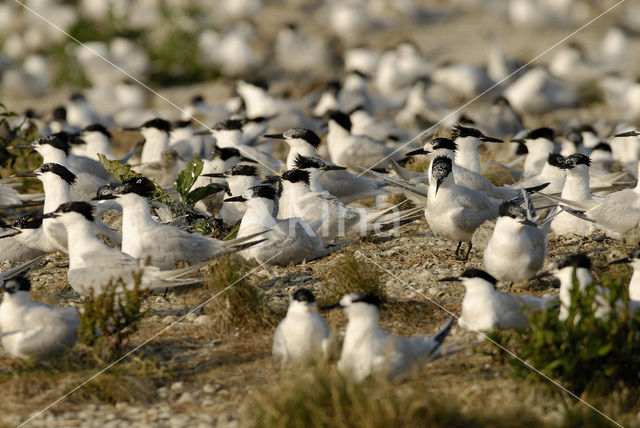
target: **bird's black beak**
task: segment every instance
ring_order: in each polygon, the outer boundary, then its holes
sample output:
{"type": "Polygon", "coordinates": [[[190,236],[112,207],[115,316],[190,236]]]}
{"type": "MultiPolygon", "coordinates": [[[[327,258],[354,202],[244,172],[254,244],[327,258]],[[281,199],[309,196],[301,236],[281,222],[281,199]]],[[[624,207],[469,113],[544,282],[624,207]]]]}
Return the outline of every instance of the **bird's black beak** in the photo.
{"type": "Polygon", "coordinates": [[[483,135],[480,139],[483,142],[488,142],[501,143],[504,141],[502,140],[497,138],[486,136],[483,135]]]}
{"type": "Polygon", "coordinates": [[[538,224],[537,224],[529,219],[522,219],[524,220],[520,220],[520,223],[526,226],[535,227],[533,228],[538,228],[538,224]]]}
{"type": "Polygon", "coordinates": [[[607,266],[613,265],[617,264],[630,263],[631,260],[628,258],[621,258],[623,259],[618,259],[613,261],[609,263],[608,264],[607,266]]]}
{"type": "Polygon", "coordinates": [[[530,278],[529,277],[529,281],[543,278],[549,276],[551,276],[553,273],[550,271],[543,271],[543,272],[537,275],[530,278]]]}
{"type": "Polygon", "coordinates": [[[242,196],[235,196],[233,197],[232,197],[224,199],[223,200],[222,202],[245,202],[248,200],[242,196]]]}
{"type": "Polygon", "coordinates": [[[38,174],[33,171],[27,171],[25,172],[21,172],[11,175],[14,177],[29,177],[33,178],[38,177],[38,174]]]}
{"type": "Polygon", "coordinates": [[[348,168],[336,165],[328,165],[328,164],[324,166],[321,169],[325,171],[336,170],[345,170],[348,168]]]}
{"type": "Polygon", "coordinates": [[[118,197],[116,195],[110,194],[101,194],[103,195],[99,195],[90,199],[90,201],[111,200],[115,199],[118,197]]]}
{"type": "Polygon", "coordinates": [[[203,130],[201,130],[193,132],[192,135],[194,136],[209,135],[212,133],[207,129],[203,130]]]}
{"type": "Polygon", "coordinates": [[[264,134],[266,135],[262,135],[261,138],[282,139],[284,139],[284,138],[283,134],[264,134]]]}
{"type": "Polygon", "coordinates": [[[27,145],[21,144],[19,145],[13,145],[5,147],[8,149],[31,149],[34,147],[31,145],[27,145]]]}
{"type": "Polygon", "coordinates": [[[437,193],[441,185],[444,181],[446,177],[442,177],[444,178],[439,178],[436,180],[436,184],[435,193],[437,196],[437,193]]]}
{"type": "Polygon", "coordinates": [[[0,239],[14,236],[19,234],[23,231],[15,229],[17,230],[15,230],[11,232],[6,233],[2,235],[0,235],[0,239]]]}
{"type": "Polygon", "coordinates": [[[224,178],[225,176],[225,174],[223,173],[206,173],[200,175],[206,177],[219,178],[224,178]]]}
{"type": "Polygon", "coordinates": [[[124,131],[135,132],[139,132],[141,129],[141,127],[137,126],[139,127],[126,127],[120,128],[124,131]]]}
{"type": "Polygon", "coordinates": [[[611,138],[620,137],[626,137],[639,136],[640,134],[640,130],[631,130],[633,131],[629,131],[613,135],[611,138]]]}
{"type": "Polygon", "coordinates": [[[420,149],[414,150],[409,152],[404,155],[404,157],[409,157],[419,155],[426,155],[430,153],[430,152],[422,148],[420,149]]]}
{"type": "Polygon", "coordinates": [[[61,215],[55,212],[50,212],[52,213],[43,214],[42,217],[43,219],[50,218],[56,218],[60,216],[61,215]]]}
{"type": "Polygon", "coordinates": [[[458,277],[446,277],[438,280],[438,282],[461,282],[461,279],[458,277]]]}

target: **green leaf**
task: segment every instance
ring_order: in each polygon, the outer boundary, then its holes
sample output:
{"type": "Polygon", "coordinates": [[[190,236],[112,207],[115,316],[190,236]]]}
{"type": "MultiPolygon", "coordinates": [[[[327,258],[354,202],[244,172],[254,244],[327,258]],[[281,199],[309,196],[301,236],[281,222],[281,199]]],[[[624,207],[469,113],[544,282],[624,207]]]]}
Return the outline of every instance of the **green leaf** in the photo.
{"type": "Polygon", "coordinates": [[[194,155],[194,158],[189,162],[184,170],[180,172],[174,184],[175,190],[180,194],[183,203],[187,203],[189,198],[189,191],[199,176],[203,168],[203,163],[197,155],[194,155]]]}
{"type": "Polygon", "coordinates": [[[607,343],[599,348],[597,352],[598,355],[600,356],[604,356],[608,354],[612,349],[613,348],[613,344],[611,343],[607,343]]]}
{"type": "Polygon", "coordinates": [[[188,203],[193,204],[207,197],[217,193],[221,191],[230,192],[229,187],[223,184],[215,183],[211,183],[205,186],[199,187],[189,192],[188,197],[188,203]]]}
{"type": "MultiPolygon", "coordinates": [[[[117,160],[108,160],[104,154],[98,154],[100,162],[107,171],[111,173],[114,177],[120,181],[130,178],[136,178],[141,177],[143,175],[132,170],[130,165],[124,164],[117,160]]],[[[165,191],[156,183],[154,181],[155,190],[153,194],[153,199],[166,204],[171,203],[171,199],[165,191]]]]}
{"type": "Polygon", "coordinates": [[[124,164],[117,160],[108,160],[104,154],[98,154],[100,162],[104,168],[120,181],[130,178],[142,177],[142,175],[132,170],[130,165],[124,164]]]}

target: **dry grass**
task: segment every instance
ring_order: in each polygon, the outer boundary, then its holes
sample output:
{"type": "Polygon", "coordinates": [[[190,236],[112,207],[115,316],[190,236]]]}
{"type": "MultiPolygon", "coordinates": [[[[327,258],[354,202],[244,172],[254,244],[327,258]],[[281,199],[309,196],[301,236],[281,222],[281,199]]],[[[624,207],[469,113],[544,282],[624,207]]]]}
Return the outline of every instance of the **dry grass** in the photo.
{"type": "Polygon", "coordinates": [[[322,300],[331,303],[335,303],[343,296],[351,292],[360,292],[377,296],[381,301],[385,302],[387,297],[382,279],[383,279],[383,272],[376,266],[362,257],[352,250],[346,250],[341,254],[339,258],[332,263],[324,273],[324,278],[327,284],[323,291],[322,300]]]}
{"type": "Polygon", "coordinates": [[[218,259],[209,266],[207,275],[211,278],[205,283],[209,290],[215,297],[208,305],[216,326],[220,331],[228,332],[235,332],[239,329],[250,329],[274,325],[274,314],[267,304],[263,294],[256,286],[252,284],[248,272],[248,268],[232,255],[226,255],[218,259]]]}
{"type": "Polygon", "coordinates": [[[335,368],[320,365],[303,371],[289,372],[273,385],[254,392],[244,414],[244,425],[255,427],[378,427],[412,427],[417,426],[446,427],[527,426],[541,423],[529,412],[522,409],[507,411],[501,415],[462,410],[456,398],[444,395],[430,387],[428,382],[418,381],[399,383],[377,377],[358,384],[341,375],[335,368]]]}

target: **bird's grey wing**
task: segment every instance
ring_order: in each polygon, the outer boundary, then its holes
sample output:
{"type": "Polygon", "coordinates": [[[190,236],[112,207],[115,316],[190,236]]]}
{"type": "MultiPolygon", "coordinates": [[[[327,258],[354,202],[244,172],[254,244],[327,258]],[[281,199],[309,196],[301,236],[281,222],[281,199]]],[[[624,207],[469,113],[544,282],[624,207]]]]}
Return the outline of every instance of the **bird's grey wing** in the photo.
{"type": "Polygon", "coordinates": [[[496,305],[495,309],[498,317],[498,321],[497,323],[500,328],[528,328],[528,320],[523,310],[524,302],[519,296],[508,293],[499,292],[495,297],[496,301],[496,305]]]}
{"type": "Polygon", "coordinates": [[[611,195],[600,205],[587,211],[585,215],[595,220],[597,224],[611,230],[622,234],[638,230],[640,219],[640,208],[631,201],[638,199],[636,195],[629,192],[634,192],[633,190],[629,191],[625,190],[611,195]]]}
{"type": "Polygon", "coordinates": [[[456,203],[461,209],[455,214],[458,227],[472,234],[477,228],[487,220],[495,218],[498,214],[496,209],[488,198],[478,192],[464,192],[456,198],[456,203]]]}

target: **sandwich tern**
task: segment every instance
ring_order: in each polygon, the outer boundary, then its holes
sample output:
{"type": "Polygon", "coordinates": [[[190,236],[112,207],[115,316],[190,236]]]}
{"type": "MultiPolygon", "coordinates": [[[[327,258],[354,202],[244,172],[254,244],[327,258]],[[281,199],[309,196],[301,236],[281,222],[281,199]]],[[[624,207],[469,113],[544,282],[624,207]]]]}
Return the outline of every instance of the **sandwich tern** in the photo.
{"type": "Polygon", "coordinates": [[[175,268],[177,262],[185,261],[191,264],[202,262],[229,252],[234,252],[247,245],[256,244],[247,242],[255,236],[251,236],[227,241],[222,241],[195,233],[189,233],[174,226],[159,223],[152,218],[150,205],[147,198],[151,197],[155,189],[154,183],[143,177],[125,179],[120,185],[102,187],[94,200],[114,199],[123,207],[122,226],[122,253],[163,270],[169,270],[175,268]]]}
{"type": "Polygon", "coordinates": [[[442,282],[451,281],[462,282],[465,288],[465,295],[463,299],[459,326],[469,330],[486,331],[494,329],[528,328],[529,325],[527,315],[532,312],[546,309],[552,306],[553,302],[557,300],[557,296],[539,297],[528,295],[520,295],[499,291],[495,288],[497,281],[494,277],[479,269],[467,269],[463,274],[457,277],[449,277],[441,279],[442,282]]]}
{"type": "Polygon", "coordinates": [[[161,289],[200,282],[201,278],[193,278],[181,279],[184,275],[197,271],[202,265],[196,265],[181,269],[163,271],[153,266],[146,266],[134,258],[118,250],[109,248],[97,238],[93,230],[93,207],[87,202],[70,202],[61,205],[56,211],[44,215],[43,218],[59,218],[66,228],[69,245],[69,268],[67,272],[67,278],[70,285],[75,291],[82,295],[88,295],[92,293],[101,294],[109,285],[120,279],[124,282],[126,287],[132,288],[139,279],[141,289],[161,289]]]}
{"type": "Polygon", "coordinates": [[[0,308],[0,331],[2,335],[2,344],[5,350],[14,357],[42,359],[46,358],[61,351],[65,348],[74,345],[77,340],[77,331],[80,324],[80,319],[76,309],[71,307],[60,307],[32,301],[30,295],[31,283],[26,277],[19,275],[6,281],[1,287],[5,292],[0,308]]]}
{"type": "Polygon", "coordinates": [[[306,362],[329,358],[329,344],[330,328],[328,324],[318,312],[315,297],[311,291],[305,288],[299,288],[290,297],[290,303],[285,318],[281,320],[276,329],[273,340],[272,355],[274,361],[284,367],[306,362]]]}
{"type": "Polygon", "coordinates": [[[454,323],[453,317],[433,336],[428,338],[422,335],[409,338],[396,336],[379,328],[378,323],[380,302],[377,297],[360,293],[350,293],[342,297],[338,305],[346,312],[348,319],[340,360],[338,362],[338,370],[353,377],[357,381],[361,381],[375,373],[383,374],[389,377],[397,377],[409,371],[413,365],[422,361],[429,362],[441,356],[441,346],[448,335],[454,323]]]}

